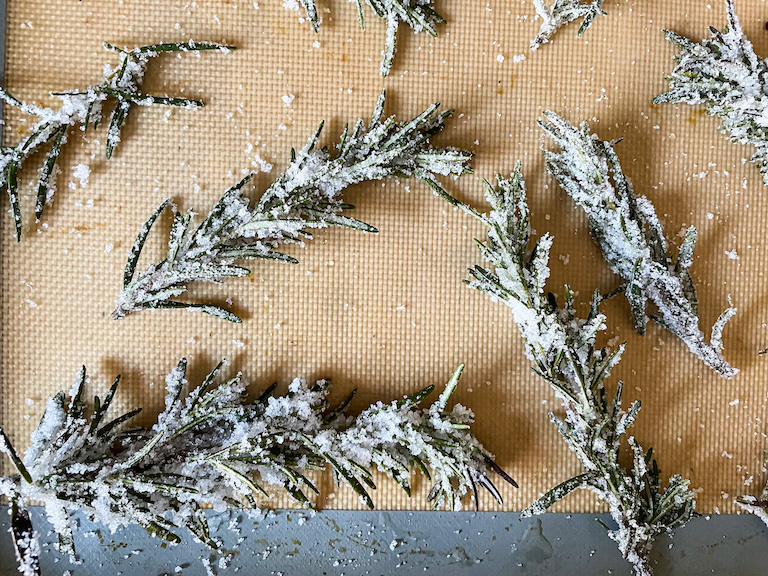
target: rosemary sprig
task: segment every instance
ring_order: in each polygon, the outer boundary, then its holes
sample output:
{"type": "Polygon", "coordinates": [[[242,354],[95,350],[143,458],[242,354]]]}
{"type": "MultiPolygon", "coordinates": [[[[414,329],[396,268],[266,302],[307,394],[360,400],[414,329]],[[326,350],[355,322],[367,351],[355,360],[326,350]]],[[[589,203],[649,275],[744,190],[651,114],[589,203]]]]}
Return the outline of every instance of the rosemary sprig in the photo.
{"type": "Polygon", "coordinates": [[[449,197],[452,203],[480,220],[488,229],[488,240],[478,244],[489,269],[478,266],[471,270],[469,285],[504,303],[511,309],[525,342],[526,354],[533,364],[533,370],[551,386],[564,405],[566,418],[550,417],[569,446],[577,454],[585,471],[550,490],[524,511],[523,515],[539,514],[576,489],[588,487],[607,503],[618,527],[608,533],[639,576],[651,575],[648,553],[655,538],[685,524],[694,513],[694,494],[688,489],[689,481],[677,475],[671,478],[666,489],[661,488],[659,469],[652,450],[644,451],[632,437],[627,438],[633,457],[633,466],[629,470],[620,464],[620,446],[622,438],[640,410],[640,402],[634,402],[626,412],[621,408],[623,385],[619,382],[615,396],[609,400],[604,383],[624,352],[624,344],[613,350],[595,347],[597,334],[605,328],[605,316],[599,312],[602,295],[595,293],[589,316],[585,320],[576,316],[572,292],[565,286],[565,307],[559,308],[555,295],[543,293],[550,270],[548,264],[553,237],[546,233],[528,250],[531,231],[523,177],[519,162],[509,180],[499,177],[497,189],[485,181],[486,197],[492,208],[490,215],[481,214],[449,197]]]}
{"type": "Polygon", "coordinates": [[[532,0],[538,16],[543,20],[538,34],[531,42],[531,50],[534,51],[543,44],[549,42],[552,35],[560,28],[582,17],[582,23],[577,33],[579,37],[590,27],[596,16],[607,14],[602,9],[603,0],[589,0],[585,3],[581,0],[555,0],[551,7],[547,7],[544,0],[532,0]]]}
{"type": "MultiPolygon", "coordinates": [[[[438,37],[436,26],[446,22],[432,7],[434,0],[365,0],[366,4],[372,9],[377,16],[386,22],[386,39],[380,66],[380,74],[385,77],[390,73],[396,50],[397,34],[401,23],[407,24],[415,33],[426,32],[433,37],[438,37]]],[[[313,29],[317,32],[319,28],[319,18],[316,6],[315,0],[300,0],[313,29]]],[[[358,18],[361,28],[365,29],[365,20],[362,0],[354,0],[358,18]]]]}
{"type": "Polygon", "coordinates": [[[120,62],[115,68],[108,67],[99,84],[80,91],[51,94],[62,101],[58,110],[24,103],[0,87],[0,98],[26,114],[37,116],[38,120],[24,140],[15,147],[0,146],[0,188],[6,187],[14,220],[16,241],[21,241],[22,220],[18,190],[18,173],[27,159],[48,143],[52,145],[40,170],[35,209],[36,220],[41,220],[45,205],[51,201],[55,191],[56,163],[62,147],[66,142],[70,129],[78,125],[85,132],[92,123],[95,127],[100,123],[105,105],[111,103],[114,107],[109,119],[106,140],[106,157],[110,159],[121,138],[121,131],[131,111],[137,105],[148,106],[158,104],[197,109],[205,104],[201,101],[174,97],[148,95],[140,91],[148,62],[162,53],[215,50],[227,52],[236,48],[215,43],[190,41],[182,43],[165,43],[139,47],[126,51],[105,42],[105,49],[120,53],[120,62]]]}
{"type": "Polygon", "coordinates": [[[269,496],[267,488],[288,493],[301,507],[312,506],[307,494],[319,492],[306,475],[309,471],[332,467],[336,482],[350,487],[367,507],[374,507],[369,491],[375,488],[371,469],[374,465],[410,493],[409,475],[418,469],[433,485],[429,498],[434,507],[460,508],[462,496],[471,491],[477,504],[477,485],[484,487],[501,503],[501,497],[488,475],[492,470],[514,485],[514,481],[493,462],[492,456],[468,430],[473,420],[473,412],[458,404],[449,412],[445,406],[456,387],[463,367],[459,367],[436,402],[425,408],[419,406],[434,389],[434,385],[389,404],[376,403],[353,419],[345,413],[351,396],[336,409],[328,408],[329,381],[321,380],[311,385],[300,379],[293,380],[285,396],[273,396],[274,384],[251,403],[239,375],[221,384],[215,384],[225,362],[220,363],[197,387],[185,394],[187,365],[184,359],[166,378],[165,408],[151,428],[129,428],[128,422],[140,409],[113,418],[107,416],[119,382],[117,377],[103,400],[95,395],[91,412],[86,416],[85,367],[79,373],[68,402],[63,391],[51,399],[22,461],[0,430],[0,450],[8,454],[18,474],[0,478],[0,494],[10,498],[19,559],[34,575],[39,553],[26,507],[30,501],[42,502],[64,553],[76,554],[70,513],[80,509],[89,518],[112,529],[135,523],[165,541],[179,542],[178,530],[185,528],[213,549],[219,547],[203,513],[204,506],[249,508],[257,506],[257,498],[269,496]]]}
{"type": "Polygon", "coordinates": [[[655,98],[653,103],[686,103],[694,105],[703,104],[708,114],[722,119],[719,129],[733,142],[752,145],[757,149],[751,159],[759,168],[764,184],[768,184],[768,62],[755,54],[752,44],[745,35],[737,17],[733,0],[725,0],[728,25],[721,32],[710,26],[712,38],[696,43],[669,30],[664,31],[665,37],[681,51],[675,58],[676,65],[671,75],[667,78],[670,83],[670,91],[655,98]]]}
{"type": "Polygon", "coordinates": [[[697,236],[695,227],[688,228],[676,259],[672,259],[660,222],[650,201],[645,196],[635,197],[631,182],[623,173],[612,142],[602,141],[592,134],[586,121],[578,129],[552,112],[545,112],[541,127],[562,149],[559,153],[544,150],[548,170],[563,188],[586,212],[592,235],[613,271],[625,280],[624,292],[628,300],[637,332],[644,334],[647,321],[646,308],[649,299],[659,310],[653,319],[682,340],[695,355],[722,377],[731,378],[737,373],[722,357],[722,332],[726,323],[736,312],[735,308],[727,308],[714,324],[709,344],[699,328],[698,305],[695,288],[688,271],[697,236]]]}
{"type": "Polygon", "coordinates": [[[197,281],[221,282],[226,277],[248,275],[250,270],[233,264],[239,259],[269,259],[296,264],[295,258],[274,251],[280,244],[312,238],[308,230],[330,226],[343,226],[374,233],[375,228],[341,214],[352,206],[343,202],[340,193],[347,186],[365,181],[400,176],[416,176],[437,192],[442,189],[435,179],[435,175],[456,176],[469,171],[468,164],[472,154],[451,148],[437,148],[429,145],[429,139],[441,130],[452,111],[438,112],[439,102],[408,122],[397,123],[393,116],[382,120],[385,98],[382,92],[368,128],[360,119],[350,132],[346,127],[333,155],[325,148],[316,147],[323,123],[300,152],[292,151],[290,166],[264,193],[255,207],[251,208],[242,191],[250,176],[228,190],[196,229],[192,228],[192,212],[182,213],[175,211],[166,258],[134,277],[137,262],[150,229],[162,211],[172,203],[165,200],[144,224],[130,254],[124,276],[124,285],[112,317],[118,319],[133,311],[144,309],[179,308],[198,310],[235,322],[241,322],[237,316],[221,307],[180,302],[171,299],[185,292],[189,283],[197,281]]]}

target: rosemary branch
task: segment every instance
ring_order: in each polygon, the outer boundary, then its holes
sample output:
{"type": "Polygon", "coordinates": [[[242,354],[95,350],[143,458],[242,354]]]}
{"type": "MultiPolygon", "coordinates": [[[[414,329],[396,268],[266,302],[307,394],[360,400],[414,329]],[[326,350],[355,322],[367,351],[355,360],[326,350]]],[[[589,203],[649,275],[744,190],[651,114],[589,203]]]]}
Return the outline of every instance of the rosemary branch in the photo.
{"type": "Polygon", "coordinates": [[[489,215],[482,214],[452,198],[452,203],[480,220],[488,229],[487,242],[477,242],[489,269],[478,266],[469,271],[472,277],[468,285],[509,306],[524,339],[526,354],[533,364],[533,370],[550,385],[563,403],[566,418],[550,417],[569,447],[576,453],[585,471],[550,490],[524,511],[523,515],[539,514],[576,489],[585,488],[592,490],[607,504],[618,527],[608,532],[625,558],[633,564],[637,576],[651,575],[648,553],[655,538],[685,524],[694,514],[694,494],[688,489],[689,481],[677,475],[671,477],[666,489],[661,489],[659,469],[652,450],[644,451],[632,436],[626,439],[633,453],[633,467],[627,470],[619,461],[621,440],[640,411],[640,402],[634,402],[626,412],[621,408],[623,385],[619,381],[615,396],[609,400],[604,382],[621,358],[625,344],[614,350],[596,347],[596,337],[605,327],[605,316],[598,311],[603,297],[596,292],[587,319],[576,317],[572,292],[565,286],[565,307],[559,308],[555,295],[543,293],[550,270],[548,265],[552,236],[545,234],[529,249],[531,231],[523,177],[519,162],[509,180],[499,177],[497,189],[485,181],[486,196],[492,210],[489,215]]]}
{"type": "MultiPolygon", "coordinates": [[[[377,16],[386,22],[386,39],[380,66],[380,74],[385,77],[390,73],[396,50],[397,34],[401,23],[407,24],[415,33],[426,32],[433,37],[438,37],[436,26],[446,22],[432,7],[434,0],[365,0],[366,4],[372,9],[377,16]]],[[[315,0],[299,0],[305,11],[313,29],[318,32],[320,22],[316,6],[315,0]]],[[[361,28],[365,29],[365,21],[362,0],[353,0],[355,4],[357,15],[361,28]]]]}
{"type": "Polygon", "coordinates": [[[137,262],[152,225],[171,201],[165,200],[144,224],[131,251],[125,271],[123,288],[112,316],[117,319],[140,309],[183,308],[202,311],[234,322],[241,322],[235,314],[218,306],[185,303],[170,299],[185,292],[189,283],[196,281],[221,282],[225,277],[249,275],[250,270],[233,264],[239,259],[270,259],[288,263],[297,263],[293,257],[274,251],[280,244],[312,238],[308,230],[330,226],[343,226],[374,233],[375,228],[340,213],[354,207],[343,202],[340,192],[348,186],[365,181],[400,176],[416,176],[438,194],[442,189],[435,179],[435,175],[458,176],[469,171],[470,153],[451,148],[439,148],[429,145],[429,139],[441,130],[452,111],[438,112],[439,102],[408,122],[397,123],[393,116],[382,120],[385,96],[382,91],[368,128],[360,119],[350,132],[346,127],[332,156],[326,148],[316,148],[323,123],[299,153],[292,152],[290,166],[264,193],[255,207],[251,208],[242,191],[250,176],[228,190],[196,229],[192,228],[192,212],[175,212],[166,258],[134,277],[137,262]]]}
{"type": "Polygon", "coordinates": [[[600,140],[592,134],[586,121],[578,129],[553,112],[545,112],[541,127],[561,148],[561,152],[544,151],[548,169],[560,185],[587,214],[591,233],[614,273],[622,277],[626,283],[624,289],[637,331],[644,335],[647,321],[646,308],[649,299],[659,310],[653,319],[683,341],[695,355],[722,377],[731,378],[738,373],[722,357],[722,332],[726,323],[736,312],[735,308],[727,308],[714,324],[709,344],[699,328],[698,303],[695,289],[688,270],[692,263],[697,232],[694,226],[688,228],[676,259],[671,257],[661,224],[650,201],[645,196],[635,197],[631,181],[623,174],[613,143],[600,140]]]}
{"type": "Polygon", "coordinates": [[[26,114],[37,116],[38,120],[24,140],[15,147],[0,146],[0,188],[6,186],[15,226],[15,239],[21,241],[22,220],[18,188],[18,174],[24,162],[46,144],[52,143],[39,173],[35,210],[36,219],[40,221],[46,204],[51,202],[56,188],[55,183],[58,167],[56,163],[62,147],[66,142],[70,128],[79,125],[84,133],[92,123],[95,127],[100,123],[105,104],[112,103],[114,107],[109,120],[106,138],[106,156],[109,160],[121,139],[121,131],[132,109],[137,105],[148,106],[158,104],[194,109],[204,105],[203,101],[174,97],[147,95],[140,90],[148,62],[161,54],[171,52],[195,52],[213,50],[228,52],[236,48],[215,43],[190,41],[182,43],[165,43],[139,47],[126,51],[105,42],[105,49],[120,53],[120,62],[115,68],[107,67],[104,75],[98,84],[81,91],[57,93],[51,93],[62,101],[58,110],[32,105],[21,101],[0,87],[0,98],[26,114]]]}
{"type": "Polygon", "coordinates": [[[721,32],[710,26],[712,38],[703,40],[698,44],[669,30],[664,31],[665,37],[681,51],[675,58],[676,65],[671,75],[667,78],[670,83],[670,91],[655,98],[653,103],[686,103],[694,105],[703,104],[708,114],[722,119],[719,129],[733,142],[752,145],[757,149],[751,159],[759,168],[764,184],[768,184],[768,62],[756,55],[738,20],[733,0],[725,0],[728,25],[721,32]]]}
{"type": "Polygon", "coordinates": [[[51,398],[22,461],[0,429],[0,451],[7,453],[18,473],[0,478],[0,494],[11,499],[13,530],[22,566],[32,570],[38,563],[35,534],[25,508],[31,500],[43,503],[62,552],[75,555],[71,513],[81,509],[87,517],[112,529],[137,523],[154,536],[170,542],[180,542],[179,530],[185,528],[211,548],[218,548],[202,509],[209,505],[216,509],[257,507],[257,498],[270,495],[266,487],[289,494],[300,506],[311,507],[308,492],[319,493],[306,474],[310,471],[332,467],[336,483],[348,485],[366,506],[374,508],[369,490],[374,489],[372,466],[387,474],[410,495],[409,477],[417,469],[433,484],[428,498],[435,507],[461,508],[461,498],[470,491],[477,507],[477,485],[487,489],[500,504],[501,496],[489,477],[489,470],[516,485],[494,462],[492,456],[468,430],[475,416],[461,404],[448,411],[446,405],[457,385],[463,366],[457,368],[439,399],[425,409],[418,406],[434,391],[434,385],[387,405],[378,401],[354,419],[345,413],[354,393],[333,410],[327,404],[330,383],[323,379],[311,385],[300,379],[293,380],[285,396],[274,396],[274,384],[251,403],[240,375],[215,385],[225,362],[220,363],[198,386],[185,395],[187,362],[183,359],[166,378],[165,408],[151,428],[129,428],[128,423],[141,409],[132,410],[113,419],[106,417],[120,381],[119,375],[103,399],[95,395],[91,412],[86,416],[85,367],[80,370],[68,402],[63,391],[51,398]]]}
{"type": "Polygon", "coordinates": [[[535,51],[543,44],[549,42],[552,35],[560,28],[582,17],[582,23],[577,33],[579,37],[590,27],[596,16],[607,14],[602,10],[603,0],[589,0],[585,3],[581,0],[555,0],[551,7],[547,7],[544,0],[532,0],[538,16],[543,20],[538,34],[531,42],[531,50],[535,51]]]}

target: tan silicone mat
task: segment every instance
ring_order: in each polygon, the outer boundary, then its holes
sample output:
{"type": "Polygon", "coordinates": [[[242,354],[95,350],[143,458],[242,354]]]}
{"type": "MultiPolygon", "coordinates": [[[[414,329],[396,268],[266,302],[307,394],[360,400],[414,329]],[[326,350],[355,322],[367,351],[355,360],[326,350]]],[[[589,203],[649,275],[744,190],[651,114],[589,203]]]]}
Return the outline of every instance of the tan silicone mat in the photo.
{"type": "MultiPolygon", "coordinates": [[[[319,0],[323,22],[319,35],[278,1],[132,1],[9,0],[6,86],[16,97],[54,105],[47,92],[84,87],[99,80],[104,64],[116,58],[101,47],[103,41],[125,46],[190,39],[232,42],[241,49],[231,54],[164,56],[151,65],[146,87],[150,91],[205,99],[208,105],[200,111],[138,109],[112,161],[103,159],[104,129],[72,135],[60,160],[59,191],[42,224],[31,224],[32,189],[24,189],[25,236],[19,245],[13,242],[5,197],[2,224],[2,367],[0,423],[22,448],[51,394],[70,387],[80,364],[89,366],[93,391],[103,391],[116,373],[123,373],[122,406],[144,406],[148,418],[162,407],[163,378],[181,356],[189,358],[193,377],[200,377],[223,356],[259,390],[275,380],[285,385],[293,375],[333,378],[336,398],[357,386],[355,409],[445,381],[459,362],[468,364],[457,399],[475,410],[477,435],[521,485],[519,491],[504,487],[505,510],[519,510],[542,492],[580,470],[548,419],[547,411],[561,409],[547,385],[532,374],[509,311],[461,284],[468,268],[481,260],[472,240],[483,233],[476,223],[442,203],[417,182],[395,181],[358,186],[348,192],[357,217],[380,228],[378,236],[345,230],[321,230],[307,247],[289,250],[302,261],[297,267],[257,262],[252,277],[193,289],[196,298],[223,304],[229,297],[245,321],[237,326],[202,314],[168,311],[138,313],[118,322],[109,318],[129,249],[143,220],[166,195],[202,213],[260,157],[275,167],[255,178],[254,197],[285,167],[291,146],[302,146],[322,118],[328,120],[322,142],[334,143],[345,122],[369,116],[380,90],[388,89],[387,112],[406,118],[438,100],[457,111],[436,143],[473,149],[475,174],[445,184],[452,193],[482,208],[481,178],[509,172],[518,158],[523,159],[536,231],[555,233],[550,290],[569,282],[585,302],[595,287],[606,291],[618,285],[589,237],[584,216],[545,174],[540,149],[544,141],[534,122],[547,107],[574,121],[589,120],[603,139],[626,138],[617,150],[638,191],[653,200],[671,238],[685,225],[697,225],[701,235],[692,272],[699,291],[705,333],[731,298],[740,311],[725,331],[726,358],[743,371],[732,381],[722,380],[696,360],[676,338],[652,325],[646,338],[634,335],[626,302],[618,298],[607,305],[608,339],[629,341],[626,355],[615,375],[624,379],[626,400],[641,399],[643,408],[632,432],[643,445],[656,447],[664,474],[680,473],[693,479],[700,512],[735,511],[734,496],[758,492],[763,484],[768,358],[757,355],[768,343],[764,271],[768,262],[768,243],[764,234],[768,196],[755,167],[745,162],[751,150],[730,144],[716,132],[717,122],[691,106],[651,106],[651,98],[664,90],[674,51],[659,31],[665,26],[698,39],[725,22],[723,5],[713,0],[606,0],[607,13],[579,40],[572,25],[534,54],[527,47],[538,28],[531,2],[522,0],[438,1],[435,6],[448,20],[437,39],[402,28],[393,73],[385,80],[377,74],[385,27],[370,13],[365,32],[357,26],[353,5],[343,0],[319,0]],[[88,164],[92,172],[84,188],[72,173],[77,164],[88,164]],[[287,107],[282,96],[296,96],[287,107]]],[[[760,0],[739,0],[736,8],[758,52],[768,56],[767,7],[760,0]]],[[[408,500],[391,481],[381,480],[374,500],[381,509],[425,508],[424,490],[408,500]]],[[[349,489],[334,489],[327,474],[319,507],[357,508],[359,504],[349,489]]],[[[4,143],[15,144],[31,123],[6,107],[4,143]]],[[[561,512],[599,509],[590,493],[579,492],[557,507],[561,512]]],[[[141,265],[160,259],[167,221],[154,232],[141,265]]],[[[35,180],[39,156],[22,175],[23,184],[35,180]]],[[[487,495],[482,508],[498,509],[487,495]]]]}

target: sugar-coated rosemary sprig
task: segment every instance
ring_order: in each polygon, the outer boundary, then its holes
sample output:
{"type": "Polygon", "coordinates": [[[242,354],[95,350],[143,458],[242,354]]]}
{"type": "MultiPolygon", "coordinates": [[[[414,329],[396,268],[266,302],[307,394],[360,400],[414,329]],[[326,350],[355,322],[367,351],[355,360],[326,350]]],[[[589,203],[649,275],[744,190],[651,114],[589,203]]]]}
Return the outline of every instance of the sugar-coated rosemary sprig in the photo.
{"type": "Polygon", "coordinates": [[[250,271],[233,263],[245,259],[269,259],[296,264],[295,258],[274,251],[281,244],[310,238],[309,229],[331,226],[345,226],[374,233],[376,229],[340,213],[353,207],[343,202],[340,192],[348,186],[365,181],[400,176],[416,176],[436,192],[442,189],[435,179],[436,175],[457,176],[467,172],[471,154],[457,149],[432,147],[428,140],[443,128],[452,110],[438,112],[439,104],[434,104],[410,121],[399,123],[392,117],[382,119],[385,97],[382,92],[368,128],[360,119],[350,132],[346,127],[334,154],[316,146],[323,124],[299,153],[292,152],[291,164],[264,193],[254,208],[241,192],[249,177],[228,190],[197,228],[192,227],[192,212],[175,212],[166,258],[134,277],[137,262],[150,229],[160,214],[171,203],[168,199],[160,205],[143,226],[130,254],[125,271],[124,282],[113,317],[118,319],[138,309],[183,308],[202,311],[235,322],[241,321],[234,313],[217,306],[181,302],[171,299],[185,292],[189,283],[197,281],[221,282],[225,277],[248,275],[250,271]]]}
{"type": "MultiPolygon", "coordinates": [[[[436,26],[446,22],[432,7],[434,0],[365,0],[366,4],[372,9],[377,16],[386,22],[386,39],[379,71],[383,77],[390,73],[396,50],[397,34],[401,23],[407,24],[416,34],[423,31],[434,37],[438,36],[436,26]]],[[[299,0],[314,30],[318,32],[319,20],[315,0],[299,0]]],[[[353,0],[355,4],[358,18],[361,28],[365,29],[365,21],[362,0],[353,0]]]]}
{"type": "Polygon", "coordinates": [[[621,408],[623,386],[620,381],[612,400],[605,387],[605,381],[623,353],[623,344],[615,350],[596,348],[596,335],[605,328],[605,316],[598,311],[603,298],[596,292],[588,318],[576,317],[572,292],[565,286],[565,307],[560,308],[554,295],[544,291],[550,272],[548,261],[553,238],[546,233],[529,249],[531,231],[523,178],[519,162],[509,180],[499,177],[497,188],[485,181],[487,199],[493,209],[489,215],[481,214],[453,199],[448,200],[480,220],[488,229],[487,242],[477,242],[489,268],[478,266],[471,270],[469,285],[506,304],[511,310],[525,342],[525,349],[536,373],[549,383],[563,403],[566,418],[550,417],[569,446],[576,453],[585,471],[550,490],[524,511],[524,515],[539,514],[576,489],[588,488],[607,504],[618,527],[608,532],[625,558],[633,564],[637,576],[651,575],[648,555],[655,537],[685,524],[694,514],[694,494],[688,489],[689,481],[677,475],[670,478],[667,488],[661,488],[660,472],[652,450],[644,451],[632,436],[626,439],[633,453],[633,468],[627,469],[620,462],[620,442],[640,410],[640,402],[634,402],[626,412],[621,408]]]}
{"type": "Polygon", "coordinates": [[[727,25],[722,32],[711,26],[712,38],[696,43],[669,30],[664,31],[665,37],[681,51],[675,58],[676,66],[669,77],[670,91],[655,98],[653,103],[686,103],[694,105],[703,104],[708,114],[719,117],[722,122],[719,128],[733,142],[752,145],[757,149],[751,159],[758,167],[762,175],[764,184],[768,186],[768,62],[755,54],[752,44],[745,35],[739,22],[732,0],[726,0],[727,25]]]}
{"type": "Polygon", "coordinates": [[[531,42],[531,50],[535,50],[545,43],[549,42],[552,35],[561,27],[583,17],[582,23],[577,33],[579,37],[589,28],[596,16],[607,14],[602,9],[603,0],[589,0],[585,2],[581,0],[555,0],[551,7],[547,7],[544,0],[532,0],[538,16],[543,20],[538,34],[531,42]]]}
{"type": "Polygon", "coordinates": [[[101,120],[105,105],[112,104],[114,108],[109,119],[106,137],[106,157],[110,159],[121,138],[121,131],[132,109],[137,105],[147,106],[157,104],[191,108],[197,108],[205,105],[202,101],[176,97],[156,96],[143,93],[141,88],[147,65],[151,59],[168,52],[194,52],[214,50],[228,52],[236,48],[215,43],[190,41],[181,43],[165,43],[139,47],[126,51],[105,42],[105,49],[120,53],[120,63],[114,68],[108,66],[100,82],[82,91],[57,93],[51,94],[61,100],[61,106],[56,110],[22,102],[0,87],[0,98],[26,114],[37,116],[38,120],[23,141],[15,147],[5,146],[0,147],[0,189],[6,186],[15,226],[15,237],[18,242],[21,238],[22,221],[18,189],[18,174],[25,160],[47,144],[51,146],[39,171],[35,211],[37,221],[41,218],[45,205],[51,201],[55,192],[56,177],[58,168],[56,162],[70,130],[79,124],[81,131],[86,131],[91,124],[97,126],[101,120]]]}
{"type": "Polygon", "coordinates": [[[371,471],[374,466],[395,480],[410,496],[409,476],[418,469],[433,485],[428,497],[435,507],[461,508],[462,496],[471,492],[477,506],[477,485],[484,487],[501,503],[501,496],[489,477],[491,471],[515,485],[468,429],[474,418],[470,410],[458,404],[448,412],[447,404],[458,383],[463,366],[458,368],[437,400],[428,407],[420,407],[434,385],[389,404],[378,402],[353,419],[345,413],[353,394],[333,410],[327,404],[330,383],[322,379],[311,386],[301,379],[294,380],[284,396],[273,396],[275,384],[250,402],[240,375],[216,385],[223,361],[196,388],[187,387],[185,359],[166,378],[165,408],[151,428],[130,428],[128,422],[140,408],[115,417],[107,416],[119,382],[118,376],[103,399],[95,395],[90,412],[86,404],[86,372],[83,366],[67,399],[63,391],[51,398],[22,460],[0,429],[0,450],[8,455],[18,473],[0,478],[0,493],[11,500],[13,533],[23,574],[37,574],[39,548],[26,508],[31,501],[43,503],[62,552],[75,556],[71,515],[75,510],[113,530],[123,525],[138,524],[154,536],[170,542],[180,542],[179,531],[185,528],[207,545],[218,548],[202,509],[209,505],[216,509],[257,507],[257,499],[282,490],[303,507],[311,506],[307,493],[319,493],[306,473],[331,467],[337,482],[353,489],[365,506],[374,507],[369,491],[375,488],[371,471]]]}
{"type": "Polygon", "coordinates": [[[671,257],[663,229],[652,204],[645,196],[635,196],[631,182],[623,173],[612,142],[602,141],[590,132],[589,125],[585,122],[578,129],[553,112],[546,112],[540,126],[561,148],[560,152],[544,151],[548,170],[557,180],[560,185],[587,214],[591,233],[614,273],[622,277],[626,283],[624,289],[637,331],[643,335],[647,321],[646,308],[649,300],[657,307],[657,313],[653,319],[678,337],[708,366],[725,378],[731,378],[738,372],[722,358],[722,332],[726,323],[736,312],[735,308],[727,308],[714,324],[709,344],[699,327],[697,295],[688,270],[691,265],[698,231],[692,226],[687,229],[677,258],[671,257]]]}

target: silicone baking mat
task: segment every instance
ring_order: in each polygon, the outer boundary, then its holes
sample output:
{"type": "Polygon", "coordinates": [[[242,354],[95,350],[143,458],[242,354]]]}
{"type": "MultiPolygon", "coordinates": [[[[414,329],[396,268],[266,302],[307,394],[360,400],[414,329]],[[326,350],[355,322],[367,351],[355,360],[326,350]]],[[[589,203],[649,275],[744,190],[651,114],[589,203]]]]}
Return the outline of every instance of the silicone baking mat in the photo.
{"type": "MultiPolygon", "coordinates": [[[[80,365],[88,365],[92,392],[102,392],[117,372],[123,374],[120,407],[143,406],[145,423],[163,406],[163,377],[182,356],[189,359],[193,383],[225,356],[231,373],[241,370],[256,393],[276,380],[284,387],[294,375],[332,378],[336,398],[357,386],[356,409],[446,381],[459,362],[468,365],[455,398],[476,411],[475,433],[521,486],[518,490],[503,486],[504,510],[519,510],[544,491],[580,470],[546,415],[561,408],[547,385],[532,373],[509,310],[463,285],[467,268],[481,261],[472,239],[484,233],[477,224],[439,200],[417,181],[391,181],[349,188],[346,198],[358,207],[354,216],[379,228],[379,235],[343,230],[321,230],[306,248],[290,248],[301,264],[255,263],[251,277],[192,288],[192,298],[231,306],[246,319],[238,326],[206,315],[176,311],[140,312],[117,322],[110,318],[127,254],[143,221],[165,196],[204,214],[224,190],[264,160],[275,167],[255,177],[254,198],[285,168],[291,147],[302,146],[323,118],[328,122],[321,143],[334,144],[345,123],[369,117],[380,90],[388,89],[386,112],[406,119],[438,100],[457,113],[435,142],[473,150],[475,174],[444,183],[450,192],[480,208],[485,207],[480,179],[509,173],[517,159],[523,159],[534,228],[555,234],[549,289],[559,293],[567,281],[586,303],[595,287],[607,292],[618,284],[591,241],[583,214],[545,173],[540,147],[547,144],[534,123],[544,109],[556,110],[574,123],[586,119],[603,139],[625,139],[616,149],[638,192],[652,199],[671,239],[683,226],[696,225],[700,234],[692,273],[699,292],[702,327],[706,333],[730,298],[740,311],[725,330],[725,356],[742,373],[725,382],[694,358],[677,338],[652,325],[644,338],[634,334],[626,302],[618,297],[604,307],[609,324],[603,340],[628,341],[627,351],[611,382],[625,379],[625,399],[641,399],[643,408],[632,432],[643,445],[656,448],[665,477],[677,472],[692,479],[700,511],[734,511],[733,497],[762,487],[768,358],[757,355],[768,343],[764,272],[768,259],[766,191],[756,168],[745,161],[752,151],[729,143],[716,132],[717,122],[691,106],[652,106],[651,98],[665,90],[674,51],[660,31],[667,27],[698,40],[726,21],[721,2],[606,0],[606,12],[580,40],[571,25],[534,54],[527,48],[538,27],[531,1],[435,2],[447,20],[436,39],[401,28],[393,73],[384,80],[377,74],[385,27],[370,12],[365,32],[358,27],[353,6],[343,0],[320,0],[320,34],[277,0],[250,2],[9,0],[5,88],[27,101],[55,106],[49,92],[84,87],[99,80],[104,64],[117,61],[101,42],[127,46],[192,39],[233,43],[238,52],[159,57],[149,68],[146,91],[204,99],[208,106],[198,111],[140,108],[129,122],[113,160],[104,160],[104,129],[72,134],[59,161],[58,191],[41,224],[26,219],[22,243],[13,241],[9,216],[2,218],[2,342],[0,423],[22,449],[52,393],[70,387],[80,365]],[[74,166],[90,166],[87,182],[75,177],[74,166]]],[[[736,4],[744,27],[759,53],[768,54],[765,2],[741,0],[736,4]]],[[[392,481],[381,479],[374,498],[378,508],[425,508],[424,486],[409,500],[392,481]]],[[[318,507],[356,508],[360,505],[350,489],[336,489],[326,474],[318,507]]],[[[32,123],[6,106],[3,143],[15,145],[32,123]]],[[[161,259],[167,220],[154,230],[139,267],[161,259]]],[[[589,492],[578,492],[556,507],[562,512],[600,509],[589,492]]],[[[24,214],[31,214],[37,157],[22,174],[24,214]]],[[[486,494],[481,507],[496,509],[486,494]]]]}

